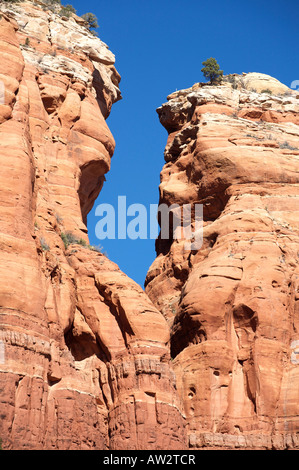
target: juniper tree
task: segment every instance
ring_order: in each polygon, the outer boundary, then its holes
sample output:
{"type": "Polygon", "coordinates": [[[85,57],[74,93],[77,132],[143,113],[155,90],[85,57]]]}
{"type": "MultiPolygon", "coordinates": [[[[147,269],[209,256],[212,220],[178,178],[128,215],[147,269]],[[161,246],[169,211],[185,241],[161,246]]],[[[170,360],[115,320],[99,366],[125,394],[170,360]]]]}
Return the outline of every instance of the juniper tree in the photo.
{"type": "Polygon", "coordinates": [[[201,69],[201,71],[205,78],[210,80],[211,84],[215,84],[216,83],[222,78],[223,74],[223,70],[220,70],[220,67],[216,60],[216,59],[212,57],[201,63],[205,66],[201,69]]]}
{"type": "Polygon", "coordinates": [[[98,28],[98,26],[97,17],[92,13],[86,13],[82,15],[82,18],[86,21],[87,21],[89,28],[98,28]]]}
{"type": "Polygon", "coordinates": [[[68,4],[64,6],[63,5],[59,13],[60,16],[64,16],[69,18],[73,15],[71,14],[76,14],[76,10],[72,5],[68,4]]]}

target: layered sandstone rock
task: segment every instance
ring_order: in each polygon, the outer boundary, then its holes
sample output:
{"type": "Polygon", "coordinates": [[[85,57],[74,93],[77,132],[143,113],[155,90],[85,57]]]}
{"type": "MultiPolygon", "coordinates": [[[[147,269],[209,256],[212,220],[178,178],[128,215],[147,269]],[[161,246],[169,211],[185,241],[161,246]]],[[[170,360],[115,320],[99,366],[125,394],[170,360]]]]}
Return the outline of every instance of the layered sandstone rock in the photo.
{"type": "Polygon", "coordinates": [[[83,19],[61,17],[41,2],[11,3],[0,3],[0,79],[6,94],[0,101],[1,214],[0,225],[0,436],[4,449],[272,449],[299,448],[298,435],[299,424],[298,247],[298,215],[299,103],[297,94],[271,77],[256,73],[227,76],[220,87],[198,85],[172,94],[158,111],[161,122],[169,132],[161,178],[160,203],[204,205],[203,247],[199,250],[187,251],[184,239],[157,240],[157,256],[146,278],[146,293],[101,253],[89,246],[86,218],[104,182],[116,144],[105,122],[113,103],[121,98],[114,56],[104,43],[92,35],[83,19]]]}
{"type": "Polygon", "coordinates": [[[118,85],[120,78],[114,66],[115,57],[104,43],[90,33],[81,19],[60,17],[45,6],[28,2],[15,4],[1,3],[0,20],[0,38],[1,80],[5,86],[5,96],[0,105],[1,210],[0,229],[0,416],[0,435],[3,449],[178,449],[186,446],[183,423],[169,351],[169,330],[166,321],[142,290],[101,253],[89,246],[86,224],[86,217],[100,191],[110,164],[115,144],[105,121],[113,103],[121,97],[118,85]]]}
{"type": "Polygon", "coordinates": [[[299,211],[299,96],[276,80],[260,74],[244,74],[224,81],[218,86],[196,84],[192,88],[173,93],[158,111],[160,121],[169,134],[165,152],[165,164],[161,173],[160,204],[203,204],[203,244],[200,250],[186,251],[185,239],[157,240],[157,257],[149,270],[146,281],[146,291],[155,305],[163,314],[171,329],[171,350],[180,395],[184,406],[189,448],[244,449],[272,449],[299,448],[299,360],[298,356],[299,334],[299,211]],[[262,93],[252,92],[251,88],[268,91],[262,93]]]}

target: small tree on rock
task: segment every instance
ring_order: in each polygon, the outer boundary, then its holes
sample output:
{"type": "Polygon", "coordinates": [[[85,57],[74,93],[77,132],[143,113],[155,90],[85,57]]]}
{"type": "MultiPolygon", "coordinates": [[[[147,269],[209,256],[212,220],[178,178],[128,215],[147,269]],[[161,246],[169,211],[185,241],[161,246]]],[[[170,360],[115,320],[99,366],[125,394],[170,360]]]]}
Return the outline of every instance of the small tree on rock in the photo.
{"type": "Polygon", "coordinates": [[[223,76],[223,70],[220,70],[220,67],[216,60],[216,59],[212,57],[201,63],[205,66],[201,69],[201,71],[205,78],[210,80],[211,84],[215,84],[219,82],[223,76]]]}
{"type": "Polygon", "coordinates": [[[82,18],[88,23],[89,29],[92,28],[98,28],[98,24],[97,17],[92,13],[86,13],[82,15],[82,18]]]}
{"type": "Polygon", "coordinates": [[[64,16],[68,18],[69,18],[73,15],[71,14],[76,14],[76,10],[72,5],[68,4],[64,6],[63,5],[59,13],[60,16],[64,16]]]}

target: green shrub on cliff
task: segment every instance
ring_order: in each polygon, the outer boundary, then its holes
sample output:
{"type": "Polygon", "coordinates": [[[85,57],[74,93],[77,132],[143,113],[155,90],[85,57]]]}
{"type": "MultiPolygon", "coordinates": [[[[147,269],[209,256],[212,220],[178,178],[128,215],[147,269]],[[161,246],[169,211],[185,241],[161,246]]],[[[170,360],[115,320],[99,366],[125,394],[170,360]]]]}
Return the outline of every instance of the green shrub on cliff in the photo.
{"type": "Polygon", "coordinates": [[[45,4],[50,5],[61,5],[61,0],[43,0],[45,4]]]}
{"type": "Polygon", "coordinates": [[[44,238],[42,237],[41,236],[40,241],[41,247],[43,251],[50,251],[50,248],[48,244],[44,238]]]}
{"type": "Polygon", "coordinates": [[[98,25],[97,18],[94,14],[89,12],[82,15],[82,18],[86,21],[87,21],[89,28],[98,28],[98,25]]]}
{"type": "Polygon", "coordinates": [[[64,244],[66,250],[70,245],[76,244],[74,245],[80,245],[92,251],[96,251],[97,252],[102,253],[102,247],[89,245],[84,239],[80,238],[80,239],[75,236],[72,232],[68,231],[66,232],[62,232],[61,234],[61,238],[64,244]]]}
{"type": "Polygon", "coordinates": [[[87,246],[87,245],[86,241],[82,239],[78,239],[73,233],[68,231],[69,232],[63,233],[61,233],[61,237],[64,243],[65,248],[67,249],[69,245],[76,244],[82,245],[83,246],[87,246]]]}
{"type": "Polygon", "coordinates": [[[68,4],[64,6],[63,6],[58,14],[61,16],[66,16],[64,17],[70,18],[72,14],[76,14],[76,10],[75,9],[72,5],[68,4]]]}
{"type": "MultiPolygon", "coordinates": [[[[43,4],[40,7],[44,10],[49,10],[53,12],[58,14],[59,16],[63,16],[68,18],[77,13],[76,9],[70,4],[62,5],[61,0],[42,0],[43,4]]],[[[82,17],[88,24],[89,31],[97,37],[97,32],[93,30],[99,27],[97,18],[95,14],[89,12],[82,15],[82,17]]],[[[19,3],[23,0],[0,0],[1,1],[8,3],[19,3]]]]}
{"type": "Polygon", "coordinates": [[[223,75],[223,70],[220,70],[220,67],[216,60],[216,59],[212,57],[201,63],[205,66],[201,69],[201,71],[205,78],[210,80],[211,84],[216,84],[222,79],[223,75]]]}

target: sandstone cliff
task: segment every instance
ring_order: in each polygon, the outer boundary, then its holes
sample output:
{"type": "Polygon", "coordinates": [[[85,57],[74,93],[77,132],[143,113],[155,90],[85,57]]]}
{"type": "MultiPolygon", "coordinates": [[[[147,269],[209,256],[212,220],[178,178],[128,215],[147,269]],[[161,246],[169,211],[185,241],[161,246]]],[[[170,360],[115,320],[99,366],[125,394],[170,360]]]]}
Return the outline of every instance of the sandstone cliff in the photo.
{"type": "Polygon", "coordinates": [[[105,121],[113,103],[120,98],[119,83],[120,78],[114,66],[115,58],[106,45],[91,34],[82,20],[74,15],[69,18],[57,15],[42,2],[6,3],[0,3],[0,43],[1,79],[5,89],[5,100],[0,106],[1,211],[0,228],[0,435],[4,449],[177,449],[186,447],[183,423],[169,352],[169,330],[166,321],[142,290],[101,253],[89,246],[86,224],[86,217],[102,187],[114,149],[115,143],[105,121]]]}
{"type": "Polygon", "coordinates": [[[267,75],[254,73],[226,76],[219,87],[199,84],[172,94],[157,112],[169,135],[165,151],[165,165],[161,173],[160,203],[204,205],[203,248],[186,252],[184,240],[157,240],[157,256],[147,275],[145,292],[88,242],[86,218],[105,181],[116,142],[105,123],[113,104],[121,98],[114,56],[105,43],[91,34],[85,22],[73,14],[69,19],[52,11],[42,2],[0,3],[0,80],[5,90],[4,102],[0,104],[1,213],[0,224],[0,432],[3,449],[274,449],[299,448],[299,432],[298,217],[299,102],[297,94],[267,75]]]}
{"type": "Polygon", "coordinates": [[[191,88],[173,93],[157,111],[161,122],[169,134],[165,152],[165,164],[161,173],[160,203],[175,204],[203,204],[203,247],[197,251],[185,251],[185,240],[156,240],[157,257],[149,270],[146,281],[146,291],[155,305],[163,314],[171,329],[171,349],[179,394],[182,399],[190,448],[243,449],[274,449],[299,448],[299,283],[299,95],[269,76],[254,73],[226,77],[220,86],[196,84],[191,88]]]}

